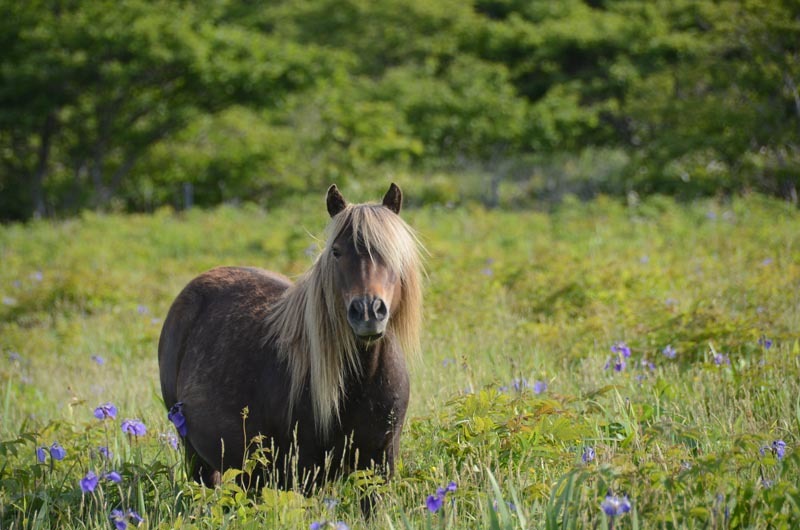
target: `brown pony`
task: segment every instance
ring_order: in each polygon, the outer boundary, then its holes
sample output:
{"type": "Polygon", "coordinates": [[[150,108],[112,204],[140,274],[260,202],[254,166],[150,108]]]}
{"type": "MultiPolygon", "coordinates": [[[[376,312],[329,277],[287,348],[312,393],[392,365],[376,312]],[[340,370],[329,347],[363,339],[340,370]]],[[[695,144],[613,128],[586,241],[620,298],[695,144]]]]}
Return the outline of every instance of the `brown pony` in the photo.
{"type": "Polygon", "coordinates": [[[166,407],[184,418],[186,460],[193,478],[208,485],[218,483],[221,471],[241,467],[253,437],[260,434],[270,452],[266,475],[273,485],[285,488],[298,487],[308,495],[325,480],[340,473],[372,467],[384,474],[392,474],[409,397],[409,382],[405,357],[418,353],[421,316],[421,266],[418,240],[410,227],[399,216],[403,194],[393,183],[380,204],[348,205],[334,184],[327,192],[327,208],[330,215],[326,243],[310,270],[293,283],[282,275],[255,268],[217,267],[191,280],[171,306],[160,337],[158,354],[162,394],[166,407]]]}

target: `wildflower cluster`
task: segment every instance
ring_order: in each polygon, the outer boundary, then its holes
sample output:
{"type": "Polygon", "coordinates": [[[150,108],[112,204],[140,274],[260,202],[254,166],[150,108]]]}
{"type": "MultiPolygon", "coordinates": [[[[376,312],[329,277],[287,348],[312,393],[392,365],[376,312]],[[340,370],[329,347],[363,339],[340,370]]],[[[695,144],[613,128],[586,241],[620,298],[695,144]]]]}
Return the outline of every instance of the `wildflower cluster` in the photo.
{"type": "MultiPolygon", "coordinates": [[[[90,470],[86,474],[79,482],[81,489],[84,493],[92,493],[98,486],[100,479],[94,472],[90,470]]],[[[105,480],[119,485],[122,481],[121,475],[116,471],[111,471],[103,474],[102,477],[105,480]]]]}
{"type": "Polygon", "coordinates": [[[64,459],[66,455],[65,449],[57,442],[53,442],[49,449],[43,446],[36,449],[36,455],[38,463],[45,463],[48,453],[53,461],[59,461],[64,459]]]}
{"type": "MultiPolygon", "coordinates": [[[[547,391],[547,382],[536,380],[531,384],[526,378],[516,378],[511,381],[511,388],[515,391],[520,393],[526,390],[530,390],[537,395],[547,391]]],[[[506,392],[509,390],[509,386],[505,385],[498,388],[499,392],[506,392]]]]}
{"type": "Polygon", "coordinates": [[[435,495],[429,495],[426,500],[426,504],[427,508],[431,513],[435,513],[442,508],[445,497],[447,493],[455,492],[457,488],[457,484],[452,480],[447,486],[438,488],[435,495]]]}

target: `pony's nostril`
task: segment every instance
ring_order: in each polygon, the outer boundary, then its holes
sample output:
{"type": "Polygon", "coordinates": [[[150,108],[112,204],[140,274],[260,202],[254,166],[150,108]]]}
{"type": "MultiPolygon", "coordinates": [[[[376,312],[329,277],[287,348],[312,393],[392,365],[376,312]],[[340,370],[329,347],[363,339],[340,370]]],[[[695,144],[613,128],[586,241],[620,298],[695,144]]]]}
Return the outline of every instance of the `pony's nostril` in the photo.
{"type": "Polygon", "coordinates": [[[350,304],[348,311],[348,319],[354,322],[361,320],[367,320],[368,316],[366,315],[365,306],[363,302],[359,299],[354,299],[350,304]]]}
{"type": "Polygon", "coordinates": [[[381,298],[376,297],[373,301],[372,306],[372,310],[375,316],[376,320],[380,321],[384,320],[387,316],[388,310],[384,302],[381,298]]]}

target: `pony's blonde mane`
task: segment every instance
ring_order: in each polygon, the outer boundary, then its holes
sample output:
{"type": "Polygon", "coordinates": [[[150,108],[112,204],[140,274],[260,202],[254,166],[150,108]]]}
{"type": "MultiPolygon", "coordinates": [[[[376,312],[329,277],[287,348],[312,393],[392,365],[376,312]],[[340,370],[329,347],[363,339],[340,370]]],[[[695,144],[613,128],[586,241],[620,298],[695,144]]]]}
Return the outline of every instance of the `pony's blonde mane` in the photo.
{"type": "Polygon", "coordinates": [[[340,405],[345,393],[345,378],[348,374],[358,377],[361,370],[355,337],[348,323],[344,303],[334,283],[334,263],[331,250],[332,244],[345,229],[352,227],[353,241],[363,245],[370,256],[378,255],[389,269],[400,278],[400,302],[394,307],[383,340],[393,340],[407,358],[415,358],[419,353],[419,337],[422,314],[422,264],[420,254],[421,246],[413,230],[397,215],[388,208],[379,204],[349,205],[332,218],[326,230],[326,243],[311,268],[288,289],[270,312],[266,320],[267,332],[266,340],[275,342],[280,357],[288,364],[290,375],[289,419],[306,384],[310,391],[316,427],[319,434],[326,436],[339,418],[340,405]]]}

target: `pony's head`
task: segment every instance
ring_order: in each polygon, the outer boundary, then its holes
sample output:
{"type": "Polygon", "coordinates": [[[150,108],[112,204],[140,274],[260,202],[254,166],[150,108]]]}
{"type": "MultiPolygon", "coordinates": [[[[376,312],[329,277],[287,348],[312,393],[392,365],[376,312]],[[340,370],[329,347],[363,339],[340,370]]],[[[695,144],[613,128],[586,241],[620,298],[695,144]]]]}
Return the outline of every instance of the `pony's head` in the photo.
{"type": "Polygon", "coordinates": [[[275,340],[283,357],[288,361],[291,373],[290,411],[306,384],[311,391],[316,423],[322,435],[328,431],[338,416],[340,399],[345,393],[346,373],[361,374],[361,351],[389,339],[406,357],[418,354],[422,302],[420,245],[413,231],[399,216],[403,193],[393,183],[380,203],[348,204],[334,184],[327,192],[327,208],[331,218],[326,231],[325,245],[311,269],[286,292],[267,319],[267,338],[275,340]]]}
{"type": "Polygon", "coordinates": [[[382,338],[393,315],[402,300],[402,280],[408,281],[408,269],[412,264],[408,258],[416,253],[416,246],[413,236],[398,216],[402,205],[402,193],[398,186],[392,183],[381,204],[368,204],[349,207],[336,186],[332,185],[327,192],[327,207],[332,220],[324,253],[328,254],[326,261],[332,272],[333,288],[338,291],[342,310],[357,340],[369,342],[382,338]]]}

